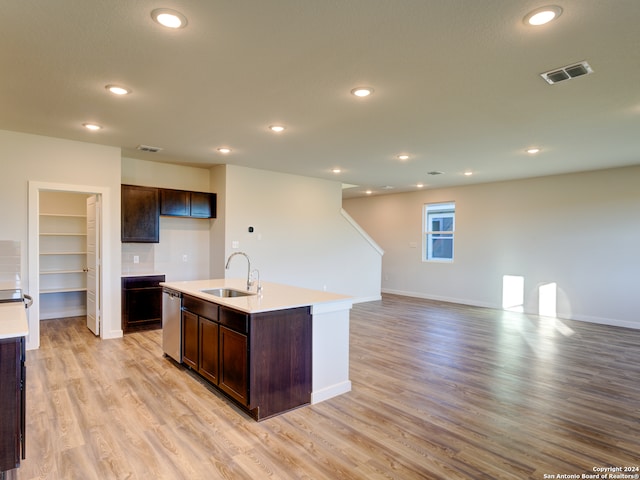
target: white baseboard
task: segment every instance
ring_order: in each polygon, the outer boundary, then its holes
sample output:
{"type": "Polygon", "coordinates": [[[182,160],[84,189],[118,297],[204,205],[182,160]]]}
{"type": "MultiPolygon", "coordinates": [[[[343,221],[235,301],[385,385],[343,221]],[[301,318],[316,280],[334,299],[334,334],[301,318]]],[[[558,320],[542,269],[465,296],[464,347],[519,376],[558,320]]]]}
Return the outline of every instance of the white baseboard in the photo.
{"type": "MultiPolygon", "coordinates": [[[[388,289],[382,289],[382,293],[385,293],[424,299],[472,306],[484,308],[490,308],[498,310],[504,310],[499,306],[479,303],[464,299],[441,297],[428,295],[418,292],[411,292],[388,289]]],[[[574,315],[567,317],[557,317],[562,320],[571,320],[611,326],[635,329],[640,329],[640,323],[622,320],[599,317],[595,317],[586,315],[574,315]]],[[[537,315],[537,313],[529,312],[524,312],[525,315],[537,315]]]]}
{"type": "Polygon", "coordinates": [[[82,316],[86,316],[86,308],[82,307],[74,308],[62,309],[53,311],[49,311],[43,312],[41,308],[40,316],[40,320],[46,320],[64,318],[82,316]]]}
{"type": "Polygon", "coordinates": [[[351,382],[352,381],[348,380],[343,382],[323,388],[321,390],[312,392],[311,397],[311,404],[315,404],[339,395],[349,392],[352,388],[351,382]]]}

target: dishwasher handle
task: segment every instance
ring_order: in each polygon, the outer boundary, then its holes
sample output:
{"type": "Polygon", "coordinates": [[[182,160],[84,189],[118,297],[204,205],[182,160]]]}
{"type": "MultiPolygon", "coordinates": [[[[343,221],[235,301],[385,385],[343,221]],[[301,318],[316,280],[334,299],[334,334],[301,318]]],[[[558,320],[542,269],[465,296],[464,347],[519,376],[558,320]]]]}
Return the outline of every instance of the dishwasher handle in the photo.
{"type": "Polygon", "coordinates": [[[181,298],[181,293],[176,291],[165,288],[163,288],[163,293],[166,294],[171,297],[177,298],[181,298]]]}

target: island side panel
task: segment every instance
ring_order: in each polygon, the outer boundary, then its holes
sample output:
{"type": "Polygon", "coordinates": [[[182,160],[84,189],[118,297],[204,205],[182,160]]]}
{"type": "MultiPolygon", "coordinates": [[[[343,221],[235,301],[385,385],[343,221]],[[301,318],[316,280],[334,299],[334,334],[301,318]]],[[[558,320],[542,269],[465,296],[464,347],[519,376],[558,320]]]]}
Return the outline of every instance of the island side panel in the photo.
{"type": "Polygon", "coordinates": [[[351,382],[349,378],[349,316],[352,305],[351,300],[317,304],[312,306],[313,338],[312,348],[313,354],[313,375],[311,403],[314,404],[342,394],[351,391],[351,382]]]}
{"type": "Polygon", "coordinates": [[[300,406],[309,404],[311,400],[312,368],[312,324],[309,306],[251,315],[250,342],[250,407],[258,421],[300,406]]]}

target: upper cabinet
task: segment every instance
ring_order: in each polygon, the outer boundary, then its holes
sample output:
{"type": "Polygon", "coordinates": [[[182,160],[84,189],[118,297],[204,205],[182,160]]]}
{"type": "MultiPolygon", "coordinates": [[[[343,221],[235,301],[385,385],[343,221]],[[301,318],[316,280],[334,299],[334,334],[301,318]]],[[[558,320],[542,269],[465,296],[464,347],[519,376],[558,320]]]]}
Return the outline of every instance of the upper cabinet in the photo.
{"type": "Polygon", "coordinates": [[[159,215],[196,218],[216,218],[216,193],[195,192],[180,190],[128,185],[122,185],[122,202],[121,206],[122,224],[121,242],[126,243],[159,243],[159,215]]]}
{"type": "Polygon", "coordinates": [[[159,243],[159,196],[158,189],[153,187],[149,187],[126,185],[122,185],[121,194],[121,241],[124,243],[159,243]]]}
{"type": "Polygon", "coordinates": [[[168,189],[160,189],[160,215],[201,218],[215,218],[216,214],[216,195],[211,193],[197,192],[168,189]]]}

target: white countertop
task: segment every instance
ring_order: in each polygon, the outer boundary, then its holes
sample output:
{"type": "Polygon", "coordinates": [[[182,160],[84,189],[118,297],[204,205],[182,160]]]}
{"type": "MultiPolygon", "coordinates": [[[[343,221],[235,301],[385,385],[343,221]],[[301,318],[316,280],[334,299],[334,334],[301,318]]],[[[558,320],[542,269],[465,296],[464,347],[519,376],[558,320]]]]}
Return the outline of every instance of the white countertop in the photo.
{"type": "Polygon", "coordinates": [[[156,276],[165,275],[164,273],[160,272],[151,272],[145,271],[137,272],[130,271],[126,272],[122,272],[121,277],[139,277],[152,276],[156,276]]]}
{"type": "MultiPolygon", "coordinates": [[[[255,313],[322,304],[326,303],[351,301],[352,297],[339,294],[262,281],[262,295],[257,294],[241,297],[225,298],[203,293],[202,290],[218,288],[229,288],[246,291],[246,279],[210,279],[205,280],[170,282],[162,282],[161,285],[171,289],[221,305],[248,313],[255,313]]],[[[252,288],[252,293],[255,293],[255,284],[252,288]]]]}
{"type": "Polygon", "coordinates": [[[9,338],[22,337],[28,335],[28,323],[26,313],[25,304],[22,302],[11,302],[0,304],[0,339],[5,339],[9,338]]]}

